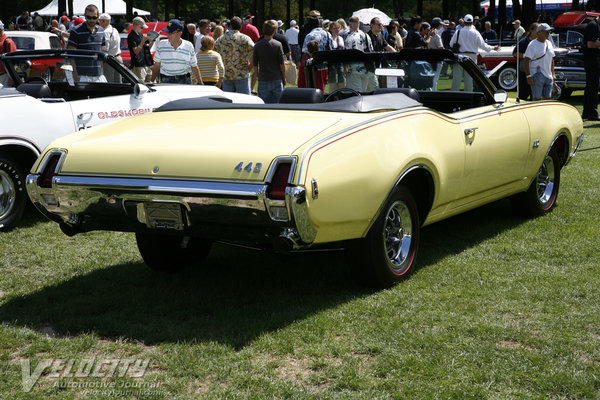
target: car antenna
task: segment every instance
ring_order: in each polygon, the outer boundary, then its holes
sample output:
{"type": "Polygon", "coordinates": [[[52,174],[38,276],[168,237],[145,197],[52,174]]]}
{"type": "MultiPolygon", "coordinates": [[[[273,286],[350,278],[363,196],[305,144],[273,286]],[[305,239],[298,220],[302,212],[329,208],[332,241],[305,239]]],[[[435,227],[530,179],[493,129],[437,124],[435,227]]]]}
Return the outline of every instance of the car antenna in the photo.
{"type": "Polygon", "coordinates": [[[520,57],[519,56],[519,39],[517,39],[516,48],[516,61],[517,85],[516,87],[517,91],[517,95],[516,102],[519,103],[520,103],[519,93],[519,86],[520,78],[519,73],[520,75],[519,61],[520,57]]]}

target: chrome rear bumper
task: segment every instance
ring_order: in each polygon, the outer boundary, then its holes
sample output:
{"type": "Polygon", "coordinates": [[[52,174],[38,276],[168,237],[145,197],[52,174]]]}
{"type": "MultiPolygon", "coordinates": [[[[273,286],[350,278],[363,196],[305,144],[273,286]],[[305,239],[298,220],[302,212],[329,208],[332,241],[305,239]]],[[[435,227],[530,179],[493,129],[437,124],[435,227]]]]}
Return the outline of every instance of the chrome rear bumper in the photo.
{"type": "Polygon", "coordinates": [[[266,183],[256,183],[202,181],[61,175],[53,176],[50,189],[38,186],[39,174],[31,174],[26,178],[27,190],[34,205],[45,215],[72,233],[100,230],[127,231],[136,232],[161,230],[176,234],[191,235],[214,239],[242,241],[250,241],[255,243],[268,242],[275,238],[285,238],[298,248],[313,242],[316,232],[309,222],[305,191],[303,187],[287,187],[285,200],[272,200],[266,197],[266,183]]]}

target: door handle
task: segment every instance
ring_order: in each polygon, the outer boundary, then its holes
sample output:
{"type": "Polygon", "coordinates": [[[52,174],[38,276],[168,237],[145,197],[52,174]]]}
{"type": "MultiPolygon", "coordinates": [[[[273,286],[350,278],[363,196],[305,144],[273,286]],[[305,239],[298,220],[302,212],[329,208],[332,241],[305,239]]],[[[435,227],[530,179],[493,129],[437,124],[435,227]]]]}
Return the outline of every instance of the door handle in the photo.
{"type": "Polygon", "coordinates": [[[465,136],[469,138],[469,140],[468,144],[471,145],[472,145],[474,139],[475,133],[478,128],[479,127],[475,127],[471,128],[468,128],[464,129],[464,132],[465,136]],[[472,137],[468,137],[471,135],[473,135],[472,137]]]}
{"type": "Polygon", "coordinates": [[[475,127],[471,128],[468,128],[464,129],[464,132],[465,136],[468,136],[475,133],[475,132],[478,128],[479,127],[475,127]]]}

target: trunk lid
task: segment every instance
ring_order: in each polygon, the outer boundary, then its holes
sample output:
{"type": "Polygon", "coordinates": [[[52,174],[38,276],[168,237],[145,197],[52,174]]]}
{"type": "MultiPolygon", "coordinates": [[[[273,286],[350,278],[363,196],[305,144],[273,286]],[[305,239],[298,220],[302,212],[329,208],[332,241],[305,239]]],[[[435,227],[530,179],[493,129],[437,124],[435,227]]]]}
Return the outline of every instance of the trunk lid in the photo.
{"type": "Polygon", "coordinates": [[[67,149],[68,153],[61,170],[62,174],[108,175],[168,178],[217,179],[252,181],[262,181],[273,159],[279,156],[290,156],[294,150],[340,121],[340,114],[309,111],[257,110],[197,110],[191,111],[163,112],[148,114],[121,120],[67,136],[53,143],[51,147],[67,149]]]}

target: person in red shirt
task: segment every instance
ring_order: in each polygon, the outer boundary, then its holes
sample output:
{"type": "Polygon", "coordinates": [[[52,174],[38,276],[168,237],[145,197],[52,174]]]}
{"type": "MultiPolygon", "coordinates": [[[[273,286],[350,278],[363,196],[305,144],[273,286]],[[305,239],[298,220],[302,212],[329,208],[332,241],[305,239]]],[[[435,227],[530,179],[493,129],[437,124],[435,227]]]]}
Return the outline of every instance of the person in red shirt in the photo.
{"type": "MultiPolygon", "coordinates": [[[[17,47],[15,43],[12,39],[8,38],[4,31],[4,25],[2,21],[0,21],[0,54],[2,54],[16,51],[17,47]]],[[[8,85],[9,81],[9,76],[6,72],[4,66],[0,62],[0,85],[4,86],[8,85]]]]}
{"type": "Polygon", "coordinates": [[[252,25],[252,20],[254,16],[249,14],[244,17],[242,26],[239,30],[239,32],[244,34],[250,37],[254,43],[258,42],[260,35],[257,27],[256,27],[252,25]]]}

